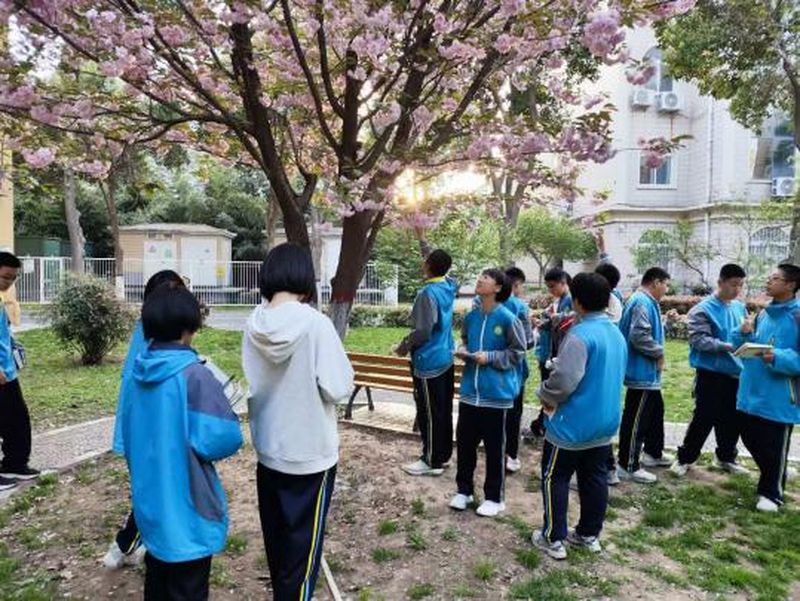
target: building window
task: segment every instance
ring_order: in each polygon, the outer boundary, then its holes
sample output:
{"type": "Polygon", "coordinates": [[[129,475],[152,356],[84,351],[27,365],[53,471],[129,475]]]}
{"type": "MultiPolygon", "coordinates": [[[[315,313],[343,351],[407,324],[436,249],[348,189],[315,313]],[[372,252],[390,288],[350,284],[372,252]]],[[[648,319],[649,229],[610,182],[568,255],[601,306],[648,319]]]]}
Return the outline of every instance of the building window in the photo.
{"type": "Polygon", "coordinates": [[[749,243],[749,250],[750,254],[773,264],[786,260],[789,254],[789,234],[785,232],[783,228],[774,226],[770,226],[759,229],[751,237],[749,243]]]}
{"type": "Polygon", "coordinates": [[[789,120],[783,117],[770,119],[763,129],[763,135],[753,139],[751,154],[752,172],[752,180],[770,180],[774,178],[789,177],[795,177],[795,149],[793,137],[789,120]]]}
{"type": "Polygon", "coordinates": [[[648,268],[656,266],[668,271],[670,263],[672,259],[672,251],[670,243],[670,233],[661,229],[652,229],[644,231],[637,244],[632,248],[632,252],[635,266],[640,273],[644,273],[648,268]]]}
{"type": "Polygon", "coordinates": [[[651,168],[646,164],[644,156],[640,156],[639,183],[640,186],[653,186],[674,187],[674,181],[673,157],[669,154],[658,168],[651,168]]]}
{"type": "Polygon", "coordinates": [[[643,87],[658,92],[668,92],[673,91],[673,80],[669,74],[667,68],[662,59],[662,53],[660,49],[656,47],[651,49],[645,54],[644,59],[655,67],[655,73],[651,78],[643,87]]]}

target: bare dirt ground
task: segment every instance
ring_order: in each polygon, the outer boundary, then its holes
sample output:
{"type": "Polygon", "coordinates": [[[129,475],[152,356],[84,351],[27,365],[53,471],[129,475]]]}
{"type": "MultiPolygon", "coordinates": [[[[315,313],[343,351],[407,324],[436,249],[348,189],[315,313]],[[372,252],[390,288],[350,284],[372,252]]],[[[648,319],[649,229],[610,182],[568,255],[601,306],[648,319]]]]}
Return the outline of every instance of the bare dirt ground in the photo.
{"type": "MultiPolygon", "coordinates": [[[[325,554],[345,599],[364,601],[371,599],[481,599],[532,598],[540,599],[703,600],[718,597],[693,587],[673,585],[642,570],[643,566],[656,566],[667,574],[680,575],[682,566],[665,558],[657,549],[634,557],[614,545],[612,534],[637,524],[640,518],[636,507],[617,509],[604,534],[606,551],[598,556],[575,552],[565,563],[542,558],[526,541],[532,528],[541,522],[541,497],[538,488],[539,450],[522,445],[523,472],[508,477],[506,487],[507,509],[502,520],[480,518],[471,510],[458,514],[446,506],[455,489],[453,466],[441,478],[411,478],[398,468],[418,452],[418,443],[407,437],[343,425],[339,471],[325,539],[325,554]]],[[[106,599],[142,598],[143,581],[141,567],[109,572],[101,567],[100,560],[129,507],[125,463],[108,455],[61,476],[52,493],[11,516],[0,535],[12,556],[20,560],[21,577],[52,579],[55,598],[106,599]]],[[[229,548],[215,559],[212,572],[213,600],[266,599],[269,583],[257,511],[254,452],[249,447],[218,467],[229,498],[231,518],[229,548]]],[[[631,484],[612,489],[611,497],[624,497],[637,490],[631,484]]],[[[321,575],[316,599],[332,599],[321,575]]],[[[570,510],[570,526],[577,520],[577,496],[573,493],[570,510]]],[[[695,479],[712,481],[718,476],[697,469],[695,479]]],[[[480,459],[476,482],[479,492],[483,476],[480,459]]],[[[745,599],[744,595],[728,594],[725,599],[745,599]]]]}

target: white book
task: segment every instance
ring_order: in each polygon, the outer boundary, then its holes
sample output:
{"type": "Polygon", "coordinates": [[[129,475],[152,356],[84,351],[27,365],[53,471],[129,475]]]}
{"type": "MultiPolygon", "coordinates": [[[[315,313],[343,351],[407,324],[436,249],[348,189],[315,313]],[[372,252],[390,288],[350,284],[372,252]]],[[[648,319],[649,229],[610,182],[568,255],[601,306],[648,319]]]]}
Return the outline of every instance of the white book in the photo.
{"type": "Polygon", "coordinates": [[[773,346],[768,344],[744,343],[734,352],[734,356],[742,358],[747,358],[762,357],[768,351],[772,351],[773,346]]]}

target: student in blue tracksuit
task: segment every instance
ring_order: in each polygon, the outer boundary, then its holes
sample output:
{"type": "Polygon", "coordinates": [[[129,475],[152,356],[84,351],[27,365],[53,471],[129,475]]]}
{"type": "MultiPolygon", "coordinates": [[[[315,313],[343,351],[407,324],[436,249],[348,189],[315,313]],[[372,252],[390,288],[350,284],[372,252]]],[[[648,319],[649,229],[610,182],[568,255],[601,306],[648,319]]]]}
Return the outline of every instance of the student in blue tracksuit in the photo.
{"type": "Polygon", "coordinates": [[[221,385],[204,365],[190,344],[202,321],[200,304],[187,289],[162,286],[151,294],[141,309],[144,338],[152,342],[135,359],[131,376],[125,381],[122,396],[120,444],[128,465],[136,522],[146,549],[145,600],[208,599],[211,556],[224,548],[228,525],[228,516],[225,495],[213,463],[236,453],[243,442],[238,420],[229,405],[221,385]]]}
{"type": "Polygon", "coordinates": [[[461,381],[457,437],[458,464],[456,480],[458,491],[449,504],[455,510],[464,510],[473,499],[475,471],[478,445],[483,441],[486,455],[486,477],[484,485],[485,500],[477,509],[478,515],[492,518],[505,509],[503,495],[505,459],[505,424],[507,411],[512,408],[520,388],[517,366],[523,357],[526,345],[522,324],[503,304],[511,295],[511,284],[500,269],[486,269],[477,280],[476,291],[481,300],[481,307],[472,309],[465,318],[462,331],[462,345],[456,353],[466,361],[461,381]]]}
{"type": "MultiPolygon", "coordinates": [[[[598,236],[598,245],[601,251],[600,262],[594,272],[605,278],[611,289],[608,307],[606,312],[610,320],[613,324],[618,325],[622,316],[624,301],[622,294],[617,287],[621,278],[621,275],[617,267],[610,262],[608,254],[604,252],[604,245],[602,235],[598,236]]],[[[612,445],[610,445],[607,459],[608,479],[608,485],[615,486],[621,482],[617,470],[616,461],[612,445]]]]}
{"type": "MultiPolygon", "coordinates": [[[[521,470],[521,463],[518,457],[521,421],[523,409],[525,390],[525,383],[529,375],[529,369],[526,352],[517,366],[518,376],[520,383],[520,390],[514,401],[513,407],[506,414],[506,471],[513,473],[521,470]]],[[[505,275],[510,281],[512,289],[511,296],[504,302],[504,306],[515,315],[522,325],[525,336],[525,343],[526,351],[534,347],[534,341],[529,314],[529,306],[521,299],[526,278],[524,272],[518,267],[506,268],[505,275]]]]}
{"type": "Polygon", "coordinates": [[[733,355],[735,336],[747,314],[745,305],[737,300],[743,289],[746,273],[740,265],[726,264],[721,268],[716,291],[692,308],[688,315],[689,343],[690,347],[689,362],[696,371],[694,391],[695,407],[691,421],[686,431],[683,443],[678,449],[677,458],[670,469],[678,477],[684,476],[690,467],[699,457],[706,440],[712,429],[715,433],[716,443],[715,460],[718,467],[732,473],[747,473],[747,469],[736,462],[739,433],[739,420],[736,408],[739,378],[742,367],[741,360],[733,355]]]}
{"type": "MultiPolygon", "coordinates": [[[[558,350],[553,341],[553,325],[563,316],[573,311],[572,300],[569,289],[570,275],[561,268],[555,267],[548,270],[545,274],[544,279],[548,292],[553,299],[553,303],[546,309],[541,319],[534,322],[539,334],[539,338],[535,350],[541,381],[546,380],[549,375],[553,358],[558,350]]],[[[530,425],[530,434],[541,438],[544,434],[544,415],[541,411],[538,416],[530,425]]]]}
{"type": "Polygon", "coordinates": [[[459,286],[453,279],[446,277],[453,261],[450,256],[442,249],[431,250],[420,235],[420,244],[425,257],[422,266],[425,281],[414,302],[411,317],[413,328],[410,334],[403,339],[395,351],[400,356],[411,355],[417,421],[422,441],[422,453],[419,459],[402,467],[408,474],[418,476],[424,475],[435,476],[441,475],[452,454],[453,427],[452,422],[452,409],[454,390],[453,342],[452,327],[454,305],[459,286]]]}
{"type": "MultiPolygon", "coordinates": [[[[141,543],[141,538],[135,520],[134,512],[131,510],[124,525],[118,532],[103,559],[104,566],[110,569],[118,569],[127,564],[136,565],[144,556],[146,549],[141,543]]],[[[135,323],[129,344],[128,352],[123,365],[116,417],[114,435],[112,443],[112,451],[120,455],[124,455],[124,449],[122,443],[122,410],[123,392],[126,381],[132,376],[134,363],[139,354],[147,348],[148,342],[145,338],[141,318],[135,323]]],[[[150,277],[147,282],[143,294],[143,301],[147,300],[153,291],[164,285],[171,287],[185,287],[183,279],[173,270],[162,270],[150,277]]]]}
{"type": "MultiPolygon", "coordinates": [[[[40,475],[40,471],[29,466],[32,442],[30,417],[18,378],[19,374],[13,352],[13,343],[10,319],[6,312],[4,303],[0,300],[0,438],[2,438],[2,462],[0,462],[0,490],[15,488],[17,481],[34,479],[40,475]]],[[[6,292],[15,282],[22,266],[18,258],[10,252],[0,252],[0,292],[6,292]]]]}
{"type": "Polygon", "coordinates": [[[766,290],[772,301],[755,319],[745,319],[733,344],[745,341],[773,346],[759,358],[744,358],[737,398],[737,408],[741,413],[741,438],[760,470],[757,510],[775,513],[783,502],[788,454],[793,426],[800,422],[800,303],[795,298],[800,285],[800,267],[790,264],[781,264],[768,278],[766,290]]]}
{"type": "Polygon", "coordinates": [[[573,299],[579,318],[564,339],[550,376],[540,386],[537,393],[546,415],[545,441],[542,456],[542,490],[544,502],[544,523],[542,529],[535,531],[531,541],[554,559],[565,559],[567,554],[564,541],[599,552],[601,548],[598,538],[603,525],[608,497],[606,461],[612,439],[620,424],[620,397],[627,360],[627,348],[619,329],[610,321],[606,312],[610,291],[609,283],[599,274],[582,273],[576,276],[571,284],[573,299]],[[567,532],[567,515],[570,478],[575,471],[577,476],[580,505],[580,518],[574,531],[567,532]]]}
{"type": "Polygon", "coordinates": [[[627,342],[628,356],[625,380],[627,390],[619,436],[618,475],[622,480],[631,480],[641,483],[654,483],[657,479],[656,475],[642,468],[640,464],[640,455],[644,444],[642,464],[648,467],[669,467],[674,459],[663,453],[664,438],[663,425],[664,407],[661,392],[661,374],[664,363],[664,344],[665,338],[659,302],[666,293],[670,276],[665,270],[654,266],[645,272],[640,289],[631,296],[625,305],[619,326],[627,342]]]}

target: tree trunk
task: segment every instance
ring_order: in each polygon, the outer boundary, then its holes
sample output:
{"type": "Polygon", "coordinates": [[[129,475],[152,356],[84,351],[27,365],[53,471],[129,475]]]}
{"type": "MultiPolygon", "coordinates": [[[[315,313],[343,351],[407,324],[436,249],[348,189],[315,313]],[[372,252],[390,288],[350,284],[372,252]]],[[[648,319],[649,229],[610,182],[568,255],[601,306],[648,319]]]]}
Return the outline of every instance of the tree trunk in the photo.
{"type": "Polygon", "coordinates": [[[275,245],[275,231],[279,214],[279,205],[272,190],[270,188],[265,216],[265,247],[267,251],[271,250],[275,245]]]}
{"type": "Polygon", "coordinates": [[[109,221],[113,240],[115,265],[114,276],[114,280],[115,290],[117,298],[124,300],[125,296],[124,267],[124,252],[121,244],[118,213],[116,205],[117,175],[112,169],[106,189],[101,183],[101,190],[103,193],[109,216],[109,221]]]}
{"type": "Polygon", "coordinates": [[[321,235],[320,226],[322,222],[318,210],[312,205],[310,209],[311,248],[312,260],[317,279],[322,285],[328,282],[321,282],[322,276],[322,270],[321,265],[323,246],[322,233],[321,235]]]}
{"type": "Polygon", "coordinates": [[[77,208],[76,203],[76,186],[74,172],[67,168],[64,172],[64,192],[65,214],[71,250],[71,271],[78,273],[84,273],[84,252],[85,238],[80,223],[80,213],[77,208]]]}
{"type": "Polygon", "coordinates": [[[363,277],[368,259],[383,219],[383,214],[372,211],[362,211],[344,219],[343,223],[342,242],[336,273],[332,281],[331,299],[329,309],[329,315],[342,340],[346,334],[349,315],[355,300],[357,289],[363,277]]]}
{"type": "MultiPolygon", "coordinates": [[[[792,203],[792,213],[790,237],[790,258],[792,263],[796,265],[800,265],[800,184],[795,192],[792,203]]],[[[793,116],[794,128],[794,143],[797,152],[800,152],[800,90],[795,89],[794,100],[794,112],[793,116]]],[[[795,173],[795,180],[800,181],[800,174],[795,173]]]]}

